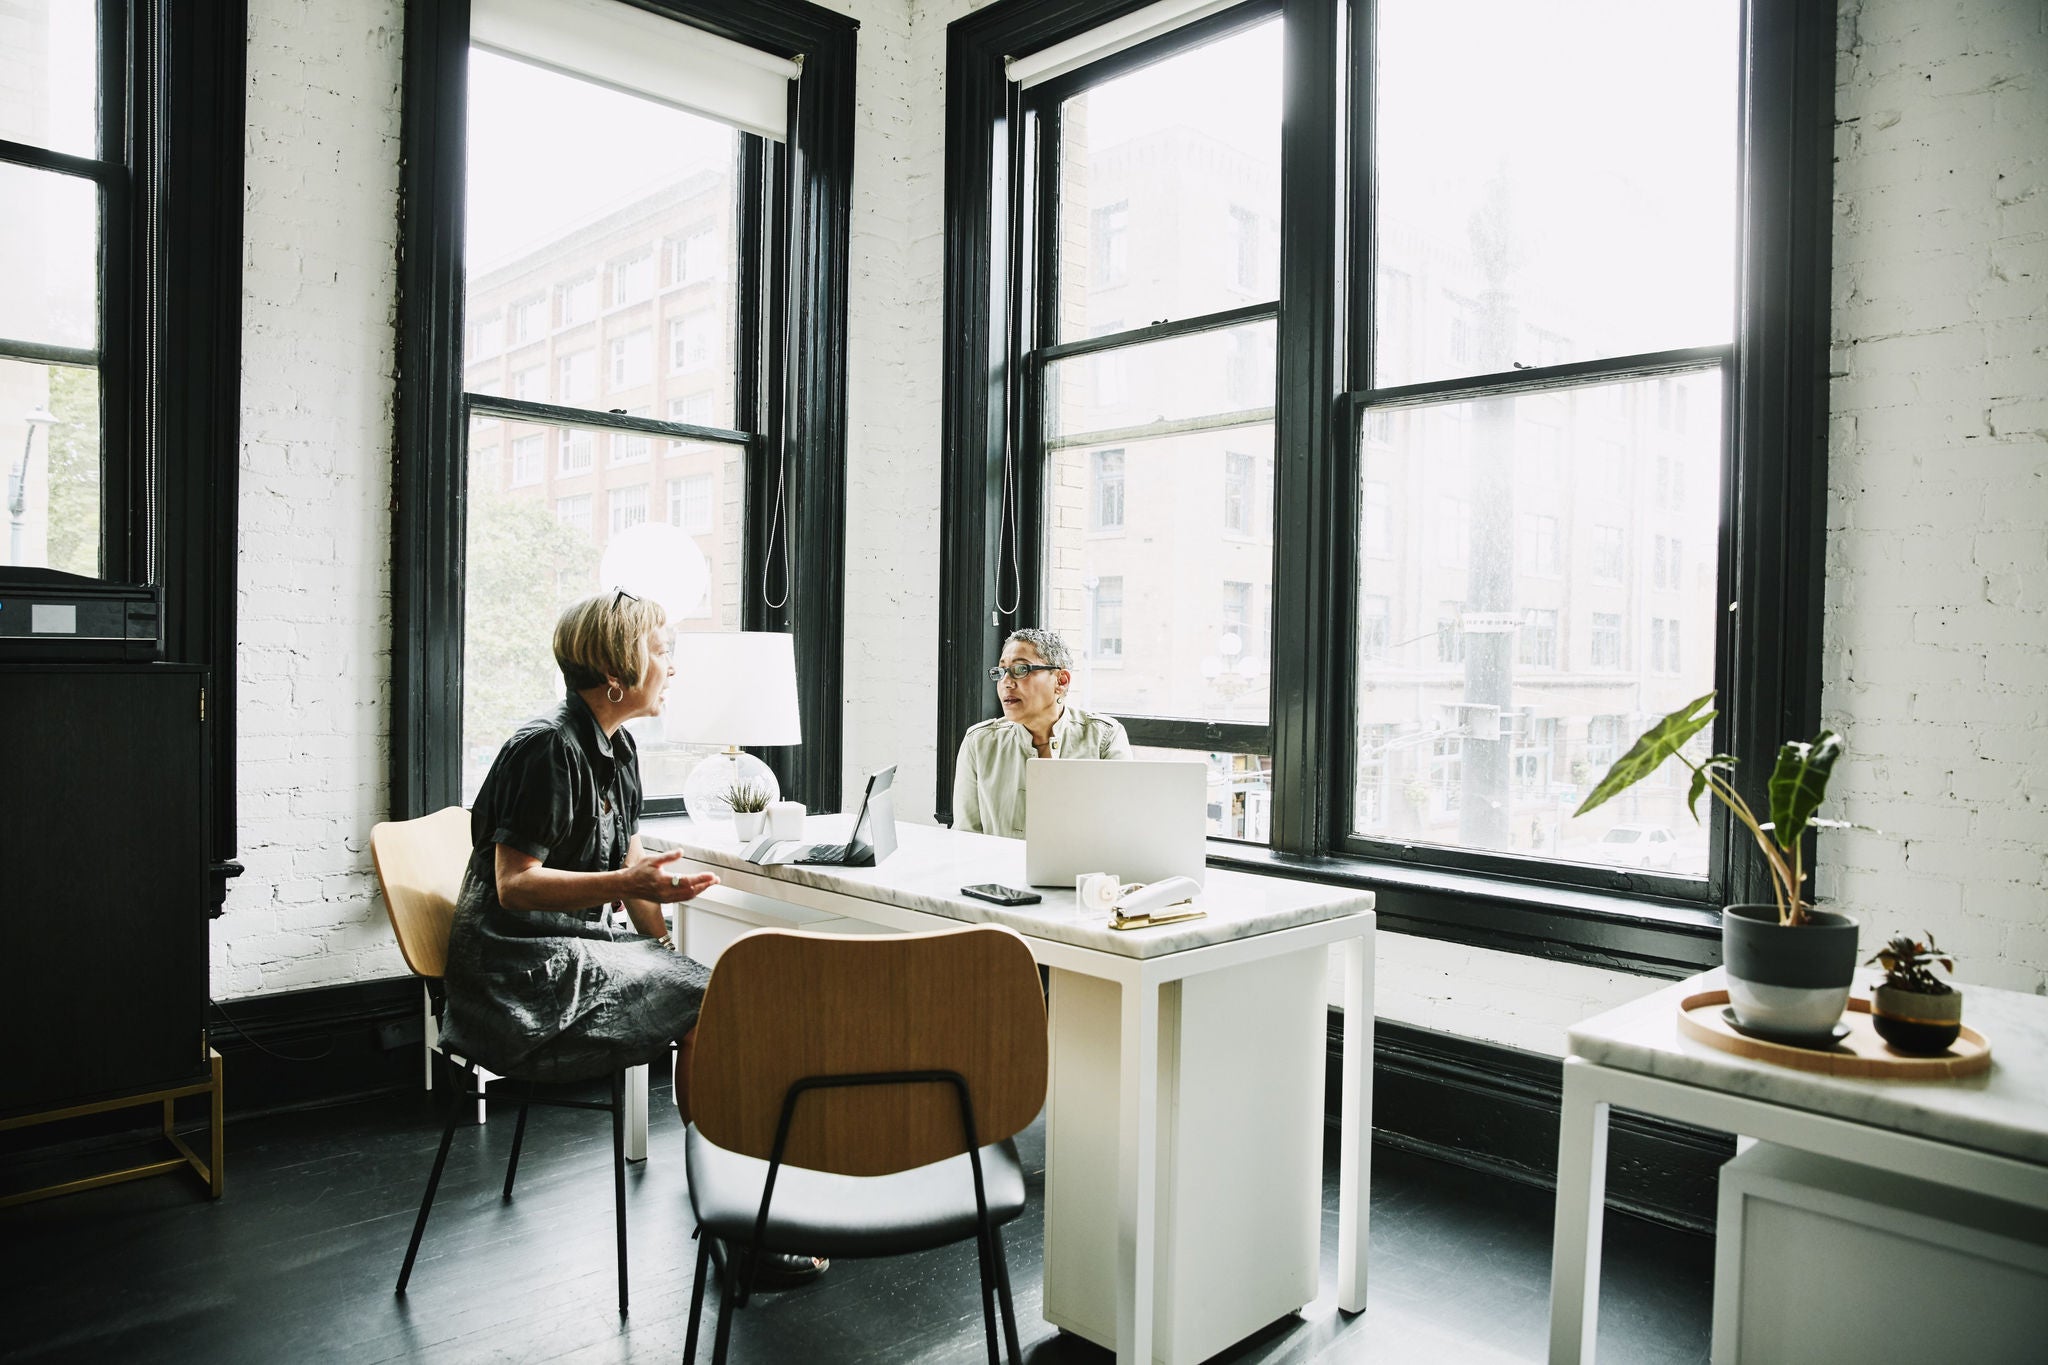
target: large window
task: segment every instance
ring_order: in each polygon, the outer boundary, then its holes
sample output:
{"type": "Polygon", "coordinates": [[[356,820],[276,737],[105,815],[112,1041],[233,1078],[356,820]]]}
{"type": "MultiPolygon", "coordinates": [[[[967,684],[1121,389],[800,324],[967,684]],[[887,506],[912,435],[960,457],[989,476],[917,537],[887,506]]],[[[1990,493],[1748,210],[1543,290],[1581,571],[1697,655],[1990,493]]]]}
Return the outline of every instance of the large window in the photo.
{"type": "MultiPolygon", "coordinates": [[[[1715,748],[1763,766],[1790,717],[1815,718],[1825,397],[1830,18],[1825,6],[1726,0],[1683,6],[1436,5],[1424,0],[1254,0],[1128,41],[1082,17],[1013,0],[956,21],[949,78],[950,166],[947,632],[991,646],[1009,622],[1062,625],[1111,579],[1130,606],[1116,669],[1078,668],[1081,702],[1114,712],[1151,751],[1252,754],[1263,818],[1214,829],[1379,889],[1382,917],[1410,931],[1667,972],[1713,960],[1713,906],[1757,890],[1761,868],[1720,821],[1692,822],[1681,783],[1649,786],[1593,821],[1569,814],[1635,729],[1686,699],[1717,690],[1715,748]],[[1609,821],[1669,827],[1670,867],[1617,868],[1600,854],[1609,821]],[[1124,451],[1122,537],[1099,537],[1101,481],[1072,463],[1106,447],[1124,451]],[[1201,583],[1246,584],[1271,633],[1219,631],[1201,583]],[[1109,357],[1122,361],[1115,404],[1100,380],[1109,357]]],[[[944,686],[939,744],[947,752],[985,708],[966,663],[944,686]]],[[[1268,855],[1216,845],[1211,854],[1259,865],[1268,855]]]]}
{"type": "MultiPolygon", "coordinates": [[[[827,587],[842,535],[844,240],[833,235],[851,167],[840,121],[850,110],[851,22],[790,0],[734,8],[689,0],[594,5],[574,17],[496,0],[472,0],[469,32],[451,33],[433,5],[408,11],[408,241],[432,241],[436,215],[460,213],[467,236],[442,258],[407,251],[407,293],[476,319],[505,318],[501,337],[467,327],[463,354],[438,350],[424,325],[406,339],[428,352],[407,388],[414,420],[401,425],[418,497],[401,499],[401,541],[409,514],[425,553],[403,580],[398,666],[428,681],[395,746],[403,810],[470,798],[506,735],[561,694],[549,638],[561,606],[608,585],[605,554],[615,539],[666,526],[689,538],[702,592],[668,603],[676,631],[794,630],[806,743],[768,757],[792,794],[823,810],[837,805],[837,600],[827,587]],[[435,554],[461,603],[457,651],[448,651],[428,600],[435,554]],[[452,184],[426,129],[458,129],[467,175],[452,184]],[[432,434],[453,417],[464,461],[444,475],[432,434]],[[789,200],[787,141],[809,149],[797,213],[789,200]],[[805,53],[803,90],[793,102],[790,55],[805,53]],[[788,398],[798,372],[814,383],[800,406],[788,398]],[[815,233],[807,249],[790,243],[792,229],[815,233]],[[755,48],[734,49],[735,25],[755,48]]],[[[675,809],[695,753],[654,718],[634,724],[650,809],[675,809]]]]}
{"type": "Polygon", "coordinates": [[[246,3],[147,5],[120,0],[11,0],[0,7],[0,592],[59,573],[161,590],[163,656],[209,667],[210,846],[216,904],[234,871],[237,492],[246,3]]]}

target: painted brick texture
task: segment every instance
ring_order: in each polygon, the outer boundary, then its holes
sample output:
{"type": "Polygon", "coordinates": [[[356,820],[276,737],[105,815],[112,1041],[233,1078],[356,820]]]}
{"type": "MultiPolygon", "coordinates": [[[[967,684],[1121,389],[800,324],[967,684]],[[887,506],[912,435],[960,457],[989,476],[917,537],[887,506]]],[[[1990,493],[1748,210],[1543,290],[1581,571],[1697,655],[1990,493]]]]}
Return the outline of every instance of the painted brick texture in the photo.
{"type": "Polygon", "coordinates": [[[1837,814],[1870,828],[1823,837],[1820,891],[1863,920],[1866,945],[1901,931],[1929,931],[1961,957],[1961,979],[2040,993],[2048,982],[2048,680],[2041,669],[2048,643],[2048,230],[2048,9],[2034,0],[1978,0],[1940,5],[1845,3],[1839,13],[1828,564],[1824,657],[1826,721],[1847,737],[1837,814]]]}
{"type": "Polygon", "coordinates": [[[250,5],[241,445],[238,838],[245,875],[233,883],[212,940],[211,991],[217,999],[404,974],[368,865],[367,830],[386,813],[390,637],[389,548],[399,109],[403,9],[399,0],[357,0],[339,6],[306,6],[294,0],[256,0],[250,5]]]}

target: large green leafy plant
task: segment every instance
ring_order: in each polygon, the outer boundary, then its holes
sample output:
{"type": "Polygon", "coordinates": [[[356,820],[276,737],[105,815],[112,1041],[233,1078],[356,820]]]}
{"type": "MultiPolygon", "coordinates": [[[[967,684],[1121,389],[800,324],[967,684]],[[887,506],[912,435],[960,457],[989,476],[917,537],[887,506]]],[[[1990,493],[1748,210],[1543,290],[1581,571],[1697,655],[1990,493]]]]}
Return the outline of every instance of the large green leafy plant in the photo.
{"type": "Polygon", "coordinates": [[[1700,795],[1711,792],[1754,837],[1770,869],[1780,924],[1805,924],[1811,905],[1805,898],[1804,835],[1809,828],[1834,827],[1842,823],[1816,817],[1843,743],[1839,735],[1825,729],[1811,742],[1787,741],[1779,750],[1768,785],[1768,821],[1762,821],[1729,780],[1738,760],[1722,753],[1695,762],[1681,751],[1687,743],[1712,723],[1718,712],[1707,707],[1715,695],[1710,692],[1664,717],[1644,733],[1613,765],[1573,814],[1582,816],[1656,771],[1668,759],[1675,758],[1693,773],[1687,806],[1697,822],[1700,795]]]}

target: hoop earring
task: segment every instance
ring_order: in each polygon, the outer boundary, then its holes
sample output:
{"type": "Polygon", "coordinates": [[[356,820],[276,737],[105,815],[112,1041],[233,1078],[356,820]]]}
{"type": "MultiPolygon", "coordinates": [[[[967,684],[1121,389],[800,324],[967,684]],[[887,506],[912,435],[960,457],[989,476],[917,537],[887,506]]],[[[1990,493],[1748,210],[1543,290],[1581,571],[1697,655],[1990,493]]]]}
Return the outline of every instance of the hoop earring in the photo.
{"type": "Polygon", "coordinates": [[[622,702],[624,697],[624,691],[616,681],[609,683],[606,692],[607,700],[613,704],[618,704],[622,702]]]}

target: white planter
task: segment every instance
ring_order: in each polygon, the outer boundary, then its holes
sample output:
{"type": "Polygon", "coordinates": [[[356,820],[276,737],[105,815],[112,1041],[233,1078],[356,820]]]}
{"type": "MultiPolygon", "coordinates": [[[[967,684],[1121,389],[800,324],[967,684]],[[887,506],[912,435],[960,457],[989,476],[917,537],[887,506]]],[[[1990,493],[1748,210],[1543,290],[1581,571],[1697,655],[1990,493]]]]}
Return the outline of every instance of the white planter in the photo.
{"type": "Polygon", "coordinates": [[[749,842],[759,838],[763,831],[767,820],[767,813],[763,811],[740,812],[736,811],[732,813],[735,833],[740,842],[749,842]]]}

